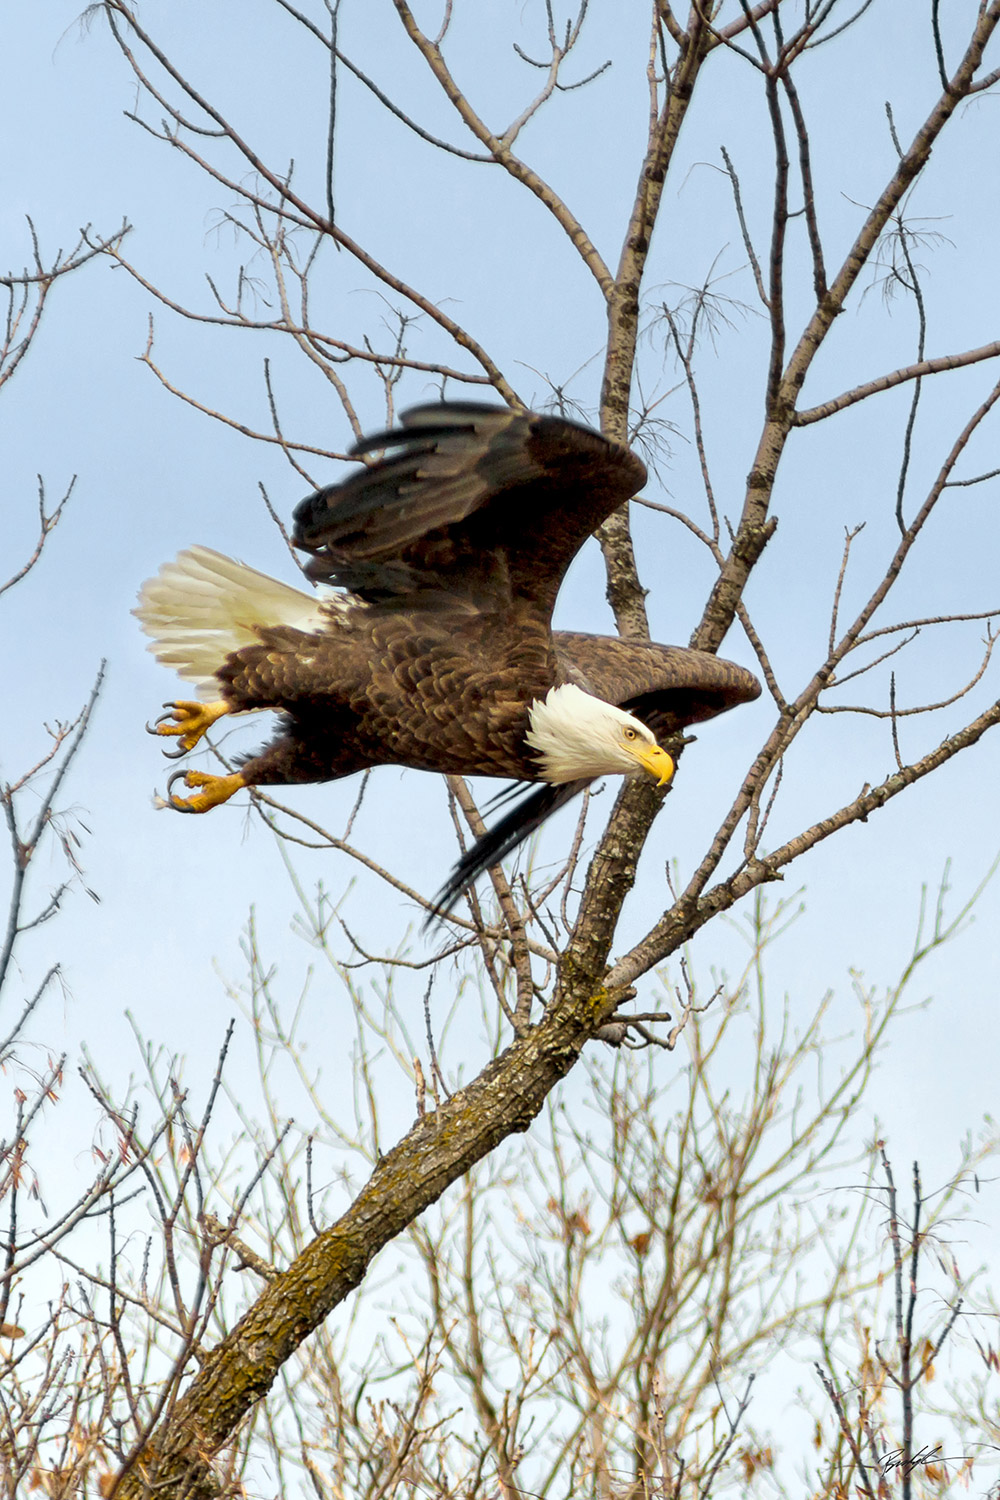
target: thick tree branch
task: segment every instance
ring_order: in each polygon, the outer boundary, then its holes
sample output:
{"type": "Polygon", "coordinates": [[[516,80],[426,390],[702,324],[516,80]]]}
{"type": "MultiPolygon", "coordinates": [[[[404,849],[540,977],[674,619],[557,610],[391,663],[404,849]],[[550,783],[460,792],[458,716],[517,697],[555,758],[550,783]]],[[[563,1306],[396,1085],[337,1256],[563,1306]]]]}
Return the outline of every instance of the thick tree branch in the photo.
{"type": "Polygon", "coordinates": [[[796,411],[793,418],[793,426],[802,427],[824,419],[872,396],[923,376],[965,367],[1000,355],[1000,339],[960,354],[941,356],[920,361],[888,373],[816,406],[796,411]]]}
{"type": "MultiPolygon", "coordinates": [[[[665,101],[648,146],[608,306],[608,340],[600,407],[602,430],[620,442],[628,441],[630,400],[639,330],[640,289],[650,249],[652,235],[660,205],[665,179],[702,65],[713,46],[712,34],[694,7],[678,60],[671,74],[665,101]]],[[[620,632],[625,638],[648,639],[648,623],[625,514],[619,511],[598,532],[608,572],[608,596],[620,632]]]]}
{"type": "Polygon", "coordinates": [[[868,216],[825,297],[819,302],[788,362],[751,469],[740,524],[729,556],[690,641],[698,649],[717,650],[731,625],[750,572],[768,538],[767,513],[778,466],[795,419],[795,404],[812,362],[902,198],[927,163],[936,140],[971,87],[986,46],[1000,21],[1000,0],[993,0],[981,13],[958,69],[896,168],[891,179],[868,216]]]}
{"type": "Polygon", "coordinates": [[[919,760],[897,770],[877,786],[864,789],[857,798],[769,853],[765,859],[751,862],[707,892],[699,895],[699,875],[695,876],[686,891],[645,938],[609,970],[606,982],[617,990],[633,984],[636,979],[673,952],[716,915],[731,908],[741,898],[765,882],[780,879],[782,869],[833,834],[857,822],[866,822],[870,814],[974,744],[1000,722],[1000,701],[919,760]]]}
{"type": "MultiPolygon", "coordinates": [[[[116,1489],[118,1500],[147,1500],[150,1494],[182,1500],[210,1500],[220,1492],[212,1474],[212,1460],[245,1415],[268,1392],[282,1365],[333,1309],[360,1284],[375,1253],[411,1223],[453,1183],[511,1134],[527,1130],[551,1091],[573,1066],[586,1042],[615,1011],[621,995],[600,983],[607,948],[595,929],[578,961],[570,967],[542,1022],[487,1067],[478,1079],[421,1119],[382,1160],[345,1215],[316,1238],[286,1271],[275,1277],[229,1335],[205,1356],[201,1369],[116,1489]],[[587,969],[586,958],[598,966],[596,973],[587,969]]],[[[606,871],[598,869],[596,886],[604,889],[606,871]]],[[[610,878],[617,887],[622,877],[615,871],[610,878]]]]}

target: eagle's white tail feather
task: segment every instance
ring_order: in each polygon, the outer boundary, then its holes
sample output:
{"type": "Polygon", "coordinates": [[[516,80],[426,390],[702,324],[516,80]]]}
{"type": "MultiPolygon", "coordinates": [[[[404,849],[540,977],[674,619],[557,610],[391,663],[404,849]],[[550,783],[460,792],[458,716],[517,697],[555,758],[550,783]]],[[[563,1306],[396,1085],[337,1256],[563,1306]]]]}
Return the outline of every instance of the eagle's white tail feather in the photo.
{"type": "Polygon", "coordinates": [[[254,626],[288,625],[306,631],[320,630],[324,623],[319,600],[211,549],[199,545],[186,550],[143,585],[135,613],[144,632],[152,638],[149,648],[157,659],[197,685],[200,698],[218,698],[219,685],[214,673],[231,651],[260,642],[254,626]]]}

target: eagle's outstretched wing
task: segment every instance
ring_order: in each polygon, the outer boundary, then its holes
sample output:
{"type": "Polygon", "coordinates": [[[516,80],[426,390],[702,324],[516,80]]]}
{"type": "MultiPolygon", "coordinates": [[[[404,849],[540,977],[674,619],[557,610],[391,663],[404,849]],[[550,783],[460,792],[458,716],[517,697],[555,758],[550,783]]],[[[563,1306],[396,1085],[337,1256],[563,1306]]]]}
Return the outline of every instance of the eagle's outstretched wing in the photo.
{"type": "Polygon", "coordinates": [[[357,455],[388,449],[379,463],[305,499],[295,511],[295,545],[313,554],[307,570],[314,579],[336,583],[367,600],[396,608],[413,603],[415,596],[427,607],[436,593],[453,604],[464,598],[475,605],[490,597],[515,599],[548,622],[564,572],[587,536],[645,483],[646,468],[630,451],[589,429],[560,418],[481,404],[451,402],[414,408],[402,415],[402,427],[367,438],[353,449],[357,455]]]}
{"type": "Polygon", "coordinates": [[[638,716],[660,738],[711,718],[731,708],[756,699],[762,690],[759,681],[749,670],[709,653],[680,647],[574,632],[555,632],[554,642],[560,667],[566,678],[592,694],[638,716]]]}

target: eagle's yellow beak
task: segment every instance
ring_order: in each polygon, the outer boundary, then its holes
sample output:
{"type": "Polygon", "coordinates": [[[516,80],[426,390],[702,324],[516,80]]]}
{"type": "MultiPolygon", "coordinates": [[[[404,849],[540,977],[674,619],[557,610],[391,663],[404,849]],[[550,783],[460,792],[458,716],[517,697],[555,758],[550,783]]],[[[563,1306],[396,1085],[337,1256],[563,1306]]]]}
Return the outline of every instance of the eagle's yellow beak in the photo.
{"type": "Polygon", "coordinates": [[[630,747],[639,763],[657,782],[657,786],[663,786],[670,782],[675,772],[675,765],[669,754],[656,744],[651,745],[644,743],[638,747],[630,747]]]}

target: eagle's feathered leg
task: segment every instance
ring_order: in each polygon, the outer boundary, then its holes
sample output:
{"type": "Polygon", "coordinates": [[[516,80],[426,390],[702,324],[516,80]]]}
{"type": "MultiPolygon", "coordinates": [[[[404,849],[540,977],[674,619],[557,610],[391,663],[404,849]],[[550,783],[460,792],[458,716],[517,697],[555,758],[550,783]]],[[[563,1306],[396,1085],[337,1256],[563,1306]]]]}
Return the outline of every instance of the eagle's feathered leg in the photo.
{"type": "Polygon", "coordinates": [[[179,736],[179,748],[175,751],[165,749],[163,753],[169,758],[178,758],[193,749],[211,726],[220,718],[232,711],[230,705],[223,700],[204,703],[194,701],[181,700],[163,705],[167,711],[151,724],[146,724],[147,732],[161,736],[179,736]]]}
{"type": "Polygon", "coordinates": [[[239,771],[222,777],[192,770],[175,772],[167,781],[167,800],[163,805],[184,813],[202,813],[227,801],[248,783],[239,771]],[[203,789],[190,798],[183,798],[173,793],[172,788],[177,781],[182,781],[186,787],[203,789]]]}

